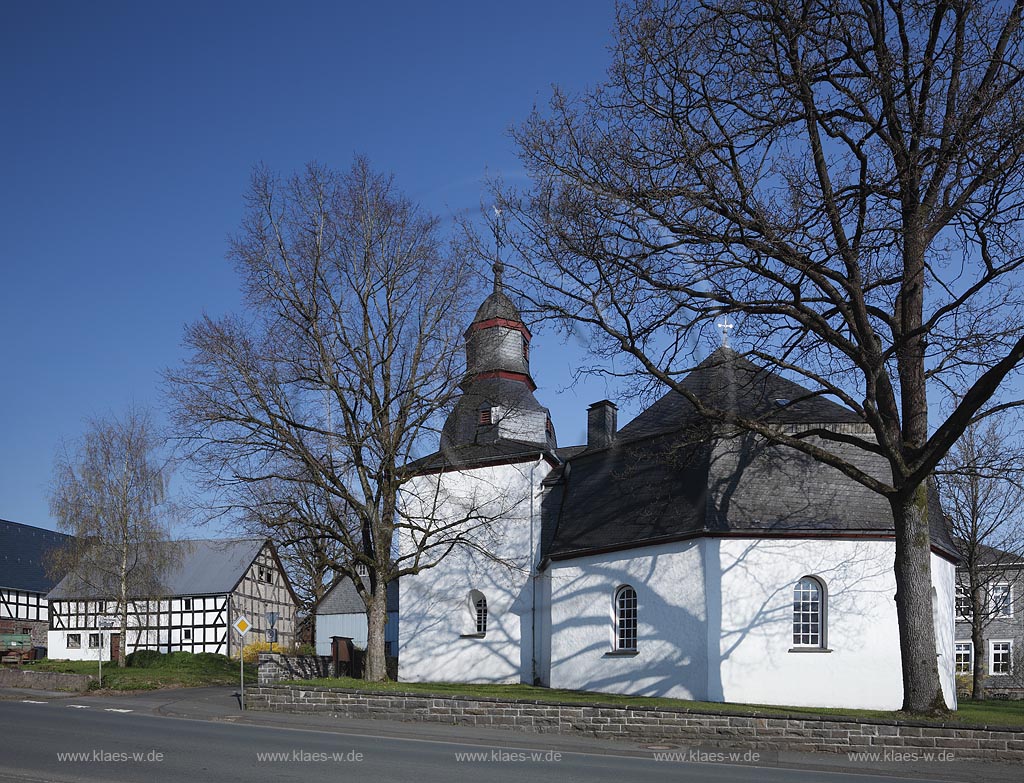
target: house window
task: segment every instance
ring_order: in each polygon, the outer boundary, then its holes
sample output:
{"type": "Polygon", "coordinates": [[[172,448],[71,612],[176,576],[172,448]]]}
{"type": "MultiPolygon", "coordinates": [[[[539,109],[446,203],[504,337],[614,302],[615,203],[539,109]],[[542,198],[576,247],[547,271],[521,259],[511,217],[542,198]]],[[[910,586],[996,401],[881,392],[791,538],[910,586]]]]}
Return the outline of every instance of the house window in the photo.
{"type": "Polygon", "coordinates": [[[793,608],[793,644],[797,647],[825,648],[824,613],[825,608],[824,599],[825,593],[823,584],[816,578],[808,576],[799,580],[794,589],[793,608]]]}
{"type": "Polygon", "coordinates": [[[973,646],[971,642],[955,642],[955,668],[956,674],[971,674],[973,671],[973,646]]]}
{"type": "Polygon", "coordinates": [[[88,643],[90,649],[98,649],[100,646],[100,633],[90,633],[88,637],[88,643]]]}
{"type": "Polygon", "coordinates": [[[31,628],[29,627],[23,627],[21,631],[22,635],[30,635],[31,633],[31,628]]]}
{"type": "Polygon", "coordinates": [[[69,649],[80,649],[81,645],[81,635],[76,633],[74,634],[67,634],[66,639],[66,647],[69,649]]]}
{"type": "Polygon", "coordinates": [[[997,675],[1010,674],[1012,670],[1012,641],[990,641],[990,649],[989,672],[992,675],[997,675]]]}
{"type": "Polygon", "coordinates": [[[956,588],[955,604],[957,617],[962,620],[970,620],[972,613],[972,603],[970,594],[967,588],[959,585],[956,588]]]}
{"type": "Polygon", "coordinates": [[[637,640],[638,604],[636,591],[629,584],[617,588],[614,599],[615,625],[615,649],[623,651],[637,651],[637,640]]]}
{"type": "Polygon", "coordinates": [[[258,581],[270,584],[273,582],[272,570],[263,566],[259,566],[257,576],[258,581]]]}
{"type": "Polygon", "coordinates": [[[483,636],[487,630],[488,615],[487,602],[485,596],[480,592],[476,590],[471,590],[469,597],[472,625],[475,630],[475,635],[483,636]]]}
{"type": "Polygon", "coordinates": [[[1012,617],[1012,593],[1011,586],[1006,583],[993,584],[990,590],[990,596],[991,612],[994,618],[1008,618],[1012,617]]]}
{"type": "Polygon", "coordinates": [[[192,598],[187,598],[183,600],[183,611],[191,611],[193,607],[192,598]]]}
{"type": "Polygon", "coordinates": [[[486,407],[479,410],[479,414],[478,423],[481,425],[489,425],[493,424],[492,407],[486,407]]]}
{"type": "Polygon", "coordinates": [[[182,640],[192,640],[192,629],[182,629],[182,640]]]}

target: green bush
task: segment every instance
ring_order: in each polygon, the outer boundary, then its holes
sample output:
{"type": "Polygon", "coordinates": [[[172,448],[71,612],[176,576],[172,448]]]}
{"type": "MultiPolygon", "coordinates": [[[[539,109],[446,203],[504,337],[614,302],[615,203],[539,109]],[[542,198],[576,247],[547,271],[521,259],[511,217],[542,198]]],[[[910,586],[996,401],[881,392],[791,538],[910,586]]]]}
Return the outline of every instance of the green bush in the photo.
{"type": "Polygon", "coordinates": [[[194,655],[193,653],[186,651],[175,651],[166,654],[165,659],[166,662],[171,665],[188,665],[193,661],[194,655]]]}
{"type": "Polygon", "coordinates": [[[127,666],[135,668],[149,668],[158,667],[162,665],[166,657],[164,654],[156,650],[143,649],[130,653],[127,657],[127,666]]]}

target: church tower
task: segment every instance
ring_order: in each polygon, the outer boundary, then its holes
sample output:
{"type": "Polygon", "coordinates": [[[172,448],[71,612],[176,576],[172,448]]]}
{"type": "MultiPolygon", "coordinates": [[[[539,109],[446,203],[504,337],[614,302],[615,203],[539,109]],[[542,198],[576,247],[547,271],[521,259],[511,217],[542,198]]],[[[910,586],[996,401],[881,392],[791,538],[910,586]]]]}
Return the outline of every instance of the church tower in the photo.
{"type": "Polygon", "coordinates": [[[502,264],[494,264],[494,291],[483,301],[465,334],[466,356],[466,373],[461,385],[464,393],[447,419],[441,435],[441,452],[452,453],[468,446],[484,447],[498,455],[523,447],[553,450],[557,444],[549,413],[535,398],[536,385],[530,373],[529,347],[532,336],[515,304],[502,290],[502,264]]]}

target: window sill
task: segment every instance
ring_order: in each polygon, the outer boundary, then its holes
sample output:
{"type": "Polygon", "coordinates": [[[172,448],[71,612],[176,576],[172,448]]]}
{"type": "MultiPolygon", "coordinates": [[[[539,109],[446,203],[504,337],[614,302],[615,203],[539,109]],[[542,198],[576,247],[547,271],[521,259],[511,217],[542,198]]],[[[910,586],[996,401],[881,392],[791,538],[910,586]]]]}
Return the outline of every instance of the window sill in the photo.
{"type": "Polygon", "coordinates": [[[831,653],[833,650],[829,648],[809,647],[795,647],[789,649],[788,652],[793,653],[831,653]]]}
{"type": "Polygon", "coordinates": [[[486,634],[484,633],[472,633],[468,634],[461,634],[459,638],[470,639],[481,638],[485,638],[486,634]]]}
{"type": "Polygon", "coordinates": [[[634,657],[638,655],[638,650],[613,650],[605,653],[604,657],[634,657]]]}

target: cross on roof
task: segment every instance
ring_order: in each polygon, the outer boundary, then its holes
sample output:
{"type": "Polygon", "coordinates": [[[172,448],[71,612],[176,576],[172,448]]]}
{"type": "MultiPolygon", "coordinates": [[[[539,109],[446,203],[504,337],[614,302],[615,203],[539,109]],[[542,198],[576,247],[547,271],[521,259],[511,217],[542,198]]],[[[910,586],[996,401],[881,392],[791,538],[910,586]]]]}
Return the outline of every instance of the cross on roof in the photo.
{"type": "Polygon", "coordinates": [[[728,314],[724,314],[723,319],[716,324],[716,328],[721,332],[722,338],[722,347],[729,347],[729,332],[735,328],[735,324],[730,322],[729,319],[728,314]]]}
{"type": "Polygon", "coordinates": [[[501,251],[503,244],[501,233],[504,227],[503,217],[501,209],[493,205],[493,210],[495,214],[495,219],[493,225],[493,231],[495,239],[496,251],[495,256],[496,260],[492,268],[494,275],[494,289],[495,293],[500,292],[502,288],[502,275],[504,268],[501,258],[501,251]]]}

